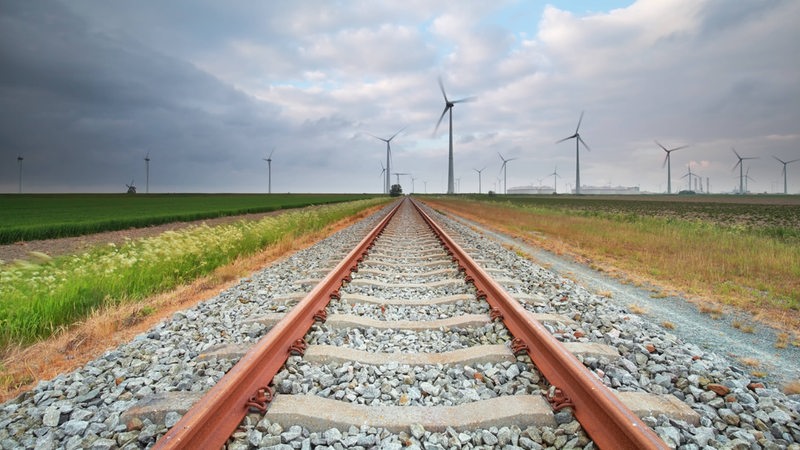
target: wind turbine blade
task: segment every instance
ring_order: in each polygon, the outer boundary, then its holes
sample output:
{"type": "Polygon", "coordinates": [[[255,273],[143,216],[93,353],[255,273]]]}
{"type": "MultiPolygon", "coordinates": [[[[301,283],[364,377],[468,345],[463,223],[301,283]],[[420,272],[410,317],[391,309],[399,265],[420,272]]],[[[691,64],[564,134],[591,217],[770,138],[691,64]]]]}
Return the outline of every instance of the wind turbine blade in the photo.
{"type": "Polygon", "coordinates": [[[786,162],[785,164],[787,164],[795,162],[800,161],[800,158],[798,159],[791,160],[786,162]]]}
{"type": "Polygon", "coordinates": [[[272,155],[274,154],[275,148],[273,148],[268,157],[268,159],[271,159],[272,155]]]}
{"type": "Polygon", "coordinates": [[[582,111],[580,116],[578,124],[576,128],[576,132],[575,133],[577,134],[579,130],[580,126],[581,125],[584,114],[585,111],[582,111]]]}
{"type": "Polygon", "coordinates": [[[731,149],[736,156],[741,160],[742,159],[740,155],[736,152],[735,148],[731,147],[731,149]]]}
{"type": "Polygon", "coordinates": [[[501,160],[505,162],[506,161],[505,159],[499,151],[498,154],[501,160]]]}
{"type": "Polygon", "coordinates": [[[737,163],[733,166],[732,171],[734,171],[738,166],[742,164],[742,160],[740,158],[738,162],[737,160],[737,163]]]}
{"type": "Polygon", "coordinates": [[[654,142],[666,152],[669,153],[669,150],[656,140],[654,142]]]}
{"type": "Polygon", "coordinates": [[[447,106],[446,105],[438,121],[433,134],[436,135],[436,134],[441,123],[449,107],[447,106]]]}
{"type": "Polygon", "coordinates": [[[685,145],[671,149],[670,150],[670,151],[674,151],[682,149],[689,147],[689,145],[685,145]]]}
{"type": "Polygon", "coordinates": [[[585,142],[578,134],[577,138],[580,143],[581,144],[589,151],[591,151],[590,147],[585,143],[585,142]]]}
{"type": "Polygon", "coordinates": [[[668,152],[664,159],[662,165],[662,170],[665,167],[669,159],[669,154],[668,152]]]}
{"type": "Polygon", "coordinates": [[[370,133],[365,133],[377,139],[388,143],[388,140],[372,134],[370,133]]]}
{"type": "Polygon", "coordinates": [[[556,141],[556,144],[559,143],[563,142],[576,137],[576,135],[573,135],[562,139],[558,141],[556,141]]]}
{"type": "Polygon", "coordinates": [[[473,102],[477,100],[477,97],[475,96],[469,96],[471,97],[467,97],[460,99],[452,101],[453,104],[458,103],[473,102]]]}
{"type": "Polygon", "coordinates": [[[443,83],[441,76],[439,77],[438,78],[438,83],[444,98],[446,103],[449,103],[449,101],[446,95],[445,89],[443,83]]]}
{"type": "Polygon", "coordinates": [[[390,141],[401,132],[407,128],[407,126],[405,126],[399,130],[393,135],[387,140],[390,141]]]}
{"type": "Polygon", "coordinates": [[[785,162],[783,161],[779,158],[773,155],[772,157],[783,164],[788,164],[788,162],[785,162]]]}

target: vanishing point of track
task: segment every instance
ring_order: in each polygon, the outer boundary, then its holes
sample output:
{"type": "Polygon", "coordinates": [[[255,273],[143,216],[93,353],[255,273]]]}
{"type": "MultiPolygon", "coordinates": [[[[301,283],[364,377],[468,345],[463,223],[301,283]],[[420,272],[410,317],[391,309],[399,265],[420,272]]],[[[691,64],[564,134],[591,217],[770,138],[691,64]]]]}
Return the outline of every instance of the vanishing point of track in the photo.
{"type": "MultiPolygon", "coordinates": [[[[541,324],[494,280],[414,201],[407,199],[398,203],[362,241],[258,342],[241,359],[225,376],[156,443],[156,448],[221,448],[248,413],[255,410],[270,414],[280,400],[282,405],[322,416],[326,414],[323,399],[317,400],[322,406],[311,411],[302,406],[309,396],[276,393],[270,384],[292,355],[302,355],[309,349],[307,334],[315,323],[333,319],[326,309],[331,302],[342,302],[342,291],[350,284],[364,287],[365,292],[403,287],[402,275],[410,272],[436,274],[457,273],[465,293],[473,298],[467,302],[486,302],[487,321],[502,321],[513,339],[506,346],[511,354],[527,355],[534,366],[529,369],[542,375],[540,395],[514,395],[515,400],[539,401],[553,408],[547,413],[552,417],[553,412],[569,407],[584,430],[599,448],[667,448],[663,441],[541,324]],[[354,280],[351,276],[360,269],[386,278],[400,280],[393,286],[391,281],[354,280]]],[[[371,410],[369,406],[360,405],[363,424],[379,427],[392,427],[381,420],[407,427],[404,420],[420,424],[427,429],[447,426],[438,415],[446,415],[447,406],[397,406],[371,410]],[[406,411],[413,416],[404,419],[406,411]]],[[[383,360],[414,364],[414,358],[405,353],[382,353],[383,360]]],[[[394,324],[385,321],[377,326],[391,329],[414,328],[420,324],[408,321],[394,324]]],[[[413,285],[417,289],[428,287],[434,291],[436,287],[454,280],[434,277],[435,281],[413,285]]],[[[522,406],[518,412],[508,411],[508,420],[526,421],[526,407],[522,406]]],[[[349,318],[351,326],[371,327],[371,321],[349,318]]],[[[396,303],[405,308],[426,303],[420,300],[396,303]]],[[[329,419],[336,423],[337,416],[348,413],[335,407],[329,419]]],[[[466,326],[457,324],[459,317],[452,317],[453,322],[439,328],[466,326]]],[[[336,320],[348,322],[348,318],[338,313],[336,320]]],[[[379,308],[392,308],[392,302],[384,302],[379,308]]],[[[467,312],[456,313],[462,318],[475,315],[467,312]]],[[[457,359],[445,364],[459,364],[457,359]]],[[[418,361],[428,356],[420,354],[418,361]]]]}

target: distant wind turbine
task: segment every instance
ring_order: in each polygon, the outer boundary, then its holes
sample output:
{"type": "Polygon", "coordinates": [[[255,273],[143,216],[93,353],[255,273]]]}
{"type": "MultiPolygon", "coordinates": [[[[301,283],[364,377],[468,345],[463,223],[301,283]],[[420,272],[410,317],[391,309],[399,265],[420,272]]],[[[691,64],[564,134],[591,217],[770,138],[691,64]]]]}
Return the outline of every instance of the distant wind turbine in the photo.
{"type": "Polygon", "coordinates": [[[150,164],[149,151],[144,159],[144,160],[146,164],[146,194],[149,194],[149,162],[150,164]]]}
{"type": "Polygon", "coordinates": [[[19,154],[17,158],[18,164],[18,169],[19,173],[18,182],[19,184],[18,189],[18,193],[21,194],[22,192],[23,179],[22,174],[23,174],[22,169],[22,161],[25,159],[20,155],[19,154]]]}
{"type": "Polygon", "coordinates": [[[691,164],[687,164],[688,172],[680,178],[684,178],[688,177],[688,186],[689,184],[688,190],[691,191],[692,189],[692,182],[694,175],[691,170],[691,164]]]}
{"type": "Polygon", "coordinates": [[[800,159],[796,159],[788,161],[784,161],[773,155],[773,158],[780,162],[783,166],[782,168],[782,172],[784,180],[784,195],[788,194],[787,183],[787,165],[794,162],[799,161],[800,161],[800,159]]]}
{"type": "Polygon", "coordinates": [[[387,149],[386,158],[386,175],[387,173],[385,184],[385,193],[389,194],[390,190],[390,173],[391,175],[390,167],[391,155],[390,142],[401,132],[406,128],[406,125],[393,135],[387,139],[382,138],[369,133],[366,133],[373,137],[382,141],[386,142],[387,149]]]}
{"type": "Polygon", "coordinates": [[[449,111],[449,145],[448,168],[448,181],[447,194],[454,194],[454,178],[453,155],[453,137],[452,114],[453,106],[458,103],[473,101],[476,97],[468,97],[457,100],[449,100],[446,94],[444,86],[441,77],[438,80],[441,91],[445,101],[445,106],[433,134],[435,135],[446,113],[449,111]]]}
{"type": "Polygon", "coordinates": [[[268,163],[268,194],[271,194],[271,163],[272,159],[271,158],[274,153],[275,149],[274,147],[271,152],[267,158],[262,159],[268,163]]]}
{"type": "Polygon", "coordinates": [[[686,145],[674,148],[668,149],[656,140],[655,143],[665,151],[666,155],[663,163],[662,164],[662,169],[666,164],[668,171],[668,194],[671,194],[671,152],[682,149],[688,147],[688,145],[686,145]]]}
{"type": "Polygon", "coordinates": [[[503,162],[501,166],[501,171],[503,171],[504,175],[504,194],[507,194],[507,163],[516,159],[518,158],[515,158],[505,159],[498,151],[498,154],[500,158],[503,162]]]}
{"type": "Polygon", "coordinates": [[[745,191],[748,192],[749,192],[749,181],[756,181],[756,180],[749,176],[749,172],[750,168],[749,166],[748,168],[745,172],[745,191]]]}
{"type": "Polygon", "coordinates": [[[576,139],[576,186],[575,190],[576,194],[580,194],[580,177],[579,154],[579,148],[581,144],[588,150],[590,151],[589,146],[584,142],[579,133],[579,128],[581,124],[584,113],[584,111],[582,111],[574,134],[558,141],[556,143],[564,142],[570,139],[576,139]]]}
{"type": "Polygon", "coordinates": [[[486,165],[485,167],[479,170],[473,168],[474,171],[478,173],[479,183],[479,192],[477,193],[481,194],[481,175],[482,171],[486,169],[486,165]]]}
{"type": "Polygon", "coordinates": [[[385,187],[386,183],[385,181],[388,176],[386,166],[385,168],[382,162],[381,163],[382,170],[379,176],[383,177],[385,179],[381,182],[384,188],[384,194],[385,194],[389,193],[385,191],[385,187]]]}
{"type": "Polygon", "coordinates": [[[401,173],[395,172],[394,175],[396,175],[396,180],[398,185],[400,184],[399,177],[401,175],[412,175],[409,173],[401,173]]]}
{"type": "Polygon", "coordinates": [[[758,157],[744,157],[740,156],[732,146],[732,150],[738,159],[737,163],[733,166],[732,170],[736,170],[735,169],[738,165],[740,169],[740,195],[745,193],[744,183],[743,160],[758,159],[758,157]]]}
{"type": "Polygon", "coordinates": [[[554,193],[557,193],[557,177],[561,177],[560,176],[557,172],[557,166],[555,166],[554,172],[548,175],[548,176],[550,175],[554,176],[554,193]]]}

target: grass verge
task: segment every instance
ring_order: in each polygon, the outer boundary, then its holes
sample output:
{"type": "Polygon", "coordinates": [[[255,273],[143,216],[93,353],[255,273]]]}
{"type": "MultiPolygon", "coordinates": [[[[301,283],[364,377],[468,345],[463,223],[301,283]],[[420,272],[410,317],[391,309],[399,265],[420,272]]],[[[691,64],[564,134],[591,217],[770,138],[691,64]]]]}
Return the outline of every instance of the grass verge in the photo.
{"type": "Polygon", "coordinates": [[[459,215],[526,240],[557,254],[568,254],[589,265],[604,267],[606,272],[620,271],[671,290],[677,290],[708,302],[732,306],[752,312],[756,317],[794,334],[800,329],[800,242],[795,239],[776,238],[746,231],[726,229],[698,220],[669,219],[627,214],[594,216],[578,215],[554,209],[454,198],[426,198],[425,202],[436,208],[451,211],[459,215]]]}
{"type": "Polygon", "coordinates": [[[102,308],[112,305],[139,301],[156,293],[163,292],[207,274],[239,257],[253,254],[266,247],[284,240],[319,231],[328,225],[387,200],[377,198],[296,211],[255,221],[244,221],[215,227],[199,226],[127,243],[120,246],[111,245],[80,255],[60,257],[50,260],[41,257],[40,263],[22,262],[0,267],[0,352],[14,345],[26,345],[54,334],[102,308]]]}

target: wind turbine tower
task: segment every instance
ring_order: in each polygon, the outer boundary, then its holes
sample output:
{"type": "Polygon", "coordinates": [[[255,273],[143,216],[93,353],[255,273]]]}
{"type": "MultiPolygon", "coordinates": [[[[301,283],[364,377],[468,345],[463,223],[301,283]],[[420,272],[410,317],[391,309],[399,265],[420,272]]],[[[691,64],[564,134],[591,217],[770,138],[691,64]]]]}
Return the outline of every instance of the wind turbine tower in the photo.
{"type": "Polygon", "coordinates": [[[558,194],[557,193],[557,178],[561,176],[557,173],[557,166],[556,166],[553,173],[549,174],[550,175],[554,176],[554,193],[558,194]]]}
{"type": "Polygon", "coordinates": [[[580,181],[579,151],[580,145],[583,145],[586,149],[590,151],[589,146],[584,142],[579,133],[579,128],[581,124],[584,112],[582,111],[574,134],[570,136],[560,140],[555,143],[563,142],[570,139],[576,139],[576,182],[575,193],[579,195],[581,186],[580,181]]]}
{"type": "Polygon", "coordinates": [[[382,141],[386,142],[387,147],[386,160],[386,174],[387,174],[385,182],[385,193],[389,194],[390,190],[390,176],[391,172],[390,170],[391,154],[390,143],[399,133],[403,131],[406,127],[404,126],[393,135],[387,139],[386,139],[367,133],[371,136],[382,141]]]}
{"type": "Polygon", "coordinates": [[[518,159],[516,158],[505,159],[498,151],[498,154],[500,158],[503,162],[501,166],[501,171],[503,171],[504,175],[504,194],[507,194],[507,163],[513,160],[518,159]]]}
{"type": "Polygon", "coordinates": [[[22,161],[25,159],[20,155],[19,154],[17,158],[18,164],[18,170],[19,174],[18,179],[18,193],[21,194],[22,192],[23,179],[22,176],[22,161]]]}
{"type": "Polygon", "coordinates": [[[744,157],[740,156],[732,146],[732,150],[738,159],[737,163],[733,166],[732,170],[736,170],[735,169],[738,165],[740,169],[740,195],[745,193],[744,181],[743,160],[758,159],[758,157],[744,157]]]}
{"type": "Polygon", "coordinates": [[[384,194],[388,194],[388,193],[385,189],[389,175],[388,175],[386,167],[385,168],[383,164],[381,161],[382,172],[381,170],[380,176],[384,178],[383,182],[382,183],[384,190],[384,194]]]}
{"type": "Polygon", "coordinates": [[[477,193],[481,194],[481,174],[483,170],[485,170],[486,167],[483,168],[479,170],[473,168],[474,171],[478,173],[479,183],[479,192],[477,193]]]}
{"type": "Polygon", "coordinates": [[[781,163],[782,163],[783,167],[782,166],[782,171],[784,182],[784,195],[788,194],[787,183],[787,165],[794,162],[799,161],[800,161],[800,159],[796,159],[788,161],[784,161],[775,156],[772,157],[781,163]]]}
{"type": "Polygon", "coordinates": [[[267,158],[262,159],[268,163],[268,194],[271,194],[271,161],[272,161],[271,157],[274,153],[275,149],[274,147],[271,152],[267,158]]]}
{"type": "Polygon", "coordinates": [[[665,151],[666,155],[663,163],[662,164],[662,169],[666,164],[668,171],[668,194],[671,194],[671,152],[682,149],[688,147],[688,145],[686,145],[674,148],[668,149],[657,141],[654,142],[665,151]]]}
{"type": "Polygon", "coordinates": [[[691,168],[691,164],[687,164],[688,172],[680,178],[684,178],[688,177],[688,190],[691,191],[692,189],[692,179],[696,175],[692,173],[691,168]]]}
{"type": "Polygon", "coordinates": [[[146,164],[146,194],[149,194],[149,162],[150,164],[149,151],[144,159],[144,160],[146,164]]]}
{"type": "Polygon", "coordinates": [[[453,138],[452,115],[453,106],[458,103],[473,101],[475,97],[468,97],[457,100],[448,100],[442,80],[439,78],[438,82],[445,101],[445,106],[433,134],[435,135],[445,115],[449,110],[449,143],[448,166],[448,181],[447,194],[454,194],[454,178],[453,155],[453,138]]]}

